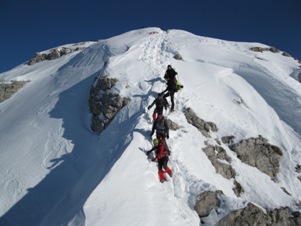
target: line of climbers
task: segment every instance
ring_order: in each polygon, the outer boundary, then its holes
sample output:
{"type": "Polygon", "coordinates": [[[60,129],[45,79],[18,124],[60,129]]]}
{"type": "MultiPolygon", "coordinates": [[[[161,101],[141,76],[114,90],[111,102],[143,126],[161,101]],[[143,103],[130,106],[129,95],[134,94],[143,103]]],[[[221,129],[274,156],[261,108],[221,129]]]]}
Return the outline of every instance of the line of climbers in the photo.
{"type": "Polygon", "coordinates": [[[152,115],[154,121],[153,122],[152,130],[150,136],[151,140],[154,133],[156,130],[156,137],[153,141],[153,148],[146,152],[147,156],[155,150],[155,156],[151,161],[157,161],[158,165],[158,170],[159,178],[160,182],[164,182],[166,180],[163,168],[167,174],[168,173],[171,178],[172,176],[172,171],[167,165],[169,160],[170,150],[166,142],[166,139],[169,139],[169,127],[167,119],[163,115],[163,110],[168,108],[169,104],[165,97],[170,96],[171,102],[171,107],[170,111],[173,112],[174,110],[174,93],[183,88],[183,85],[178,82],[176,78],[177,72],[169,64],[165,73],[164,78],[167,83],[167,88],[163,92],[159,93],[157,98],[153,101],[151,105],[148,106],[148,110],[155,105],[156,106],[152,115]],[[163,93],[168,92],[165,94],[163,93]]]}

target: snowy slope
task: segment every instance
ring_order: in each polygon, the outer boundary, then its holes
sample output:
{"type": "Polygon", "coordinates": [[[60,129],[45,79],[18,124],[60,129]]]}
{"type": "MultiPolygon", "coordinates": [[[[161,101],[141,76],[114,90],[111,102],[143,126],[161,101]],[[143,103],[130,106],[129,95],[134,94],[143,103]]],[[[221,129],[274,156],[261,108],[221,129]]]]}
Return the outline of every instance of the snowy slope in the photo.
{"type": "Polygon", "coordinates": [[[5,102],[0,103],[0,168],[1,172],[0,189],[1,198],[0,211],[0,224],[11,225],[179,225],[199,225],[200,221],[194,209],[196,195],[207,190],[222,190],[227,198],[219,216],[213,214],[208,217],[206,224],[213,224],[231,210],[244,207],[248,201],[268,209],[284,206],[295,208],[301,197],[301,185],[294,167],[301,164],[300,138],[301,132],[301,86],[297,79],[300,69],[298,62],[292,58],[283,56],[279,53],[266,52],[260,53],[248,50],[253,46],[268,47],[259,43],[238,43],[197,36],[185,31],[177,30],[163,31],[158,28],[148,28],[133,31],[105,40],[86,44],[86,50],[75,52],[52,61],[45,61],[31,66],[21,65],[10,71],[0,74],[1,81],[18,80],[30,80],[25,87],[5,102]],[[231,164],[237,174],[236,179],[243,187],[245,191],[239,199],[233,192],[233,181],[226,179],[217,173],[202,149],[205,141],[215,145],[222,136],[233,135],[239,140],[260,135],[268,139],[270,143],[280,147],[284,151],[277,183],[255,168],[242,163],[227,146],[222,145],[232,159],[231,164]],[[159,183],[156,165],[148,161],[143,151],[151,148],[149,137],[151,126],[148,119],[152,111],[145,113],[145,109],[153,100],[157,93],[165,89],[163,77],[167,64],[172,64],[179,74],[178,78],[184,85],[184,89],[175,95],[176,112],[169,114],[169,118],[181,126],[180,130],[170,132],[168,143],[173,152],[169,163],[174,172],[174,177],[164,184],[159,183]],[[123,108],[100,136],[93,134],[90,130],[90,115],[88,107],[89,92],[95,78],[104,75],[119,79],[113,90],[130,99],[129,104],[123,108]],[[187,122],[182,110],[190,106],[203,120],[215,122],[219,130],[207,138],[187,122]],[[173,58],[175,53],[180,53],[184,60],[180,61],[173,58]],[[280,187],[284,187],[292,196],[286,194],[280,187]]]}

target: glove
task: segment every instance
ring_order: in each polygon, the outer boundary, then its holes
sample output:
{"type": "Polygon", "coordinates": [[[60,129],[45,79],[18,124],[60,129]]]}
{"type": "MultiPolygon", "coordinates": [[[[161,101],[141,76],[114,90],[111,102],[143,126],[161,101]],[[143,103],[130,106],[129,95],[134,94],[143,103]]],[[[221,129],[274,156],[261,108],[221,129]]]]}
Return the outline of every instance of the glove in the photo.
{"type": "Polygon", "coordinates": [[[166,138],[169,139],[169,134],[168,135],[167,133],[166,138]]]}
{"type": "Polygon", "coordinates": [[[148,106],[147,108],[149,111],[150,107],[150,106],[148,106]]]}

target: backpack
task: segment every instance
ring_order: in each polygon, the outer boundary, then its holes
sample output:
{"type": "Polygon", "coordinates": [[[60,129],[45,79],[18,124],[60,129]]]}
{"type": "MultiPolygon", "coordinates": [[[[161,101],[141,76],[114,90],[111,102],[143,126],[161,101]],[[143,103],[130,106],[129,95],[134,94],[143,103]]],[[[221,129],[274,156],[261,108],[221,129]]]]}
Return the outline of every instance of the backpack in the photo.
{"type": "Polygon", "coordinates": [[[175,92],[176,92],[180,90],[184,87],[178,80],[176,83],[175,92]]]}

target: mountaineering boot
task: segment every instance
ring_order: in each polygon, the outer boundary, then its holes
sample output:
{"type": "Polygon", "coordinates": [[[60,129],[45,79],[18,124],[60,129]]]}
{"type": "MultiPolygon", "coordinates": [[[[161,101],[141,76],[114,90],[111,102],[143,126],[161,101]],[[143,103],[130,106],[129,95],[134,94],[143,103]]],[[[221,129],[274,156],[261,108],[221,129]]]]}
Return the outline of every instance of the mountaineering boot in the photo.
{"type": "Polygon", "coordinates": [[[163,171],[161,170],[160,169],[158,173],[159,175],[159,179],[162,184],[165,180],[165,176],[163,171]]]}
{"type": "Polygon", "coordinates": [[[166,167],[165,171],[170,175],[168,176],[172,177],[172,170],[168,167],[166,167]]]}

